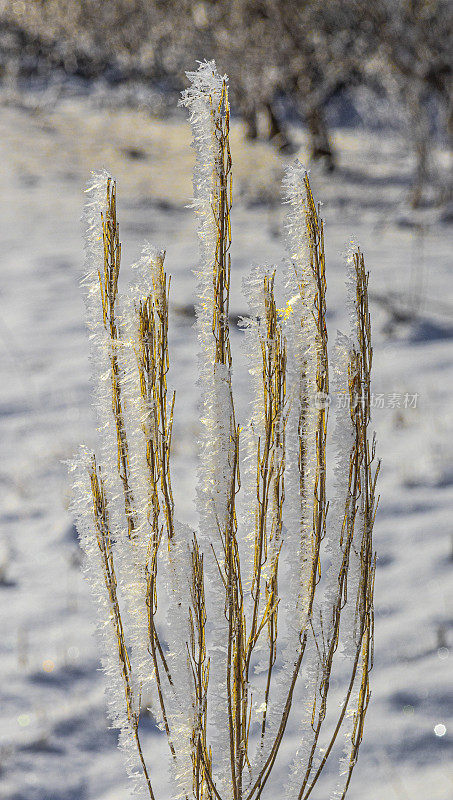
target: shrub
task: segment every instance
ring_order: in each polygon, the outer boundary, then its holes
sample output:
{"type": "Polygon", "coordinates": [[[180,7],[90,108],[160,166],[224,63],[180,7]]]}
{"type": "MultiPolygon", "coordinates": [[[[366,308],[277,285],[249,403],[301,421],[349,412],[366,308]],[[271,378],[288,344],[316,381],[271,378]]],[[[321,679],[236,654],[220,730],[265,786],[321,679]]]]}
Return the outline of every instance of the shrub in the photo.
{"type": "Polygon", "coordinates": [[[286,232],[289,257],[285,279],[286,307],[278,309],[274,294],[275,270],[256,266],[243,284],[251,315],[244,322],[244,345],[250,369],[251,419],[243,429],[238,425],[233,397],[229,313],[232,180],[227,82],[209,61],[192,74],[182,102],[189,110],[196,152],[194,191],[200,249],[197,312],[202,427],[197,500],[199,523],[196,533],[178,521],[171,487],[171,449],[174,396],[167,385],[169,281],[164,270],[164,253],[146,245],[135,269],[137,280],[120,306],[118,291],[121,249],[116,209],[116,184],[108,174],[97,174],[89,188],[87,211],[87,273],[84,283],[101,447],[98,457],[84,449],[74,463],[75,509],[89,577],[97,603],[111,719],[120,730],[120,740],[138,796],[155,797],[140,738],[141,696],[150,697],[150,710],[168,739],[173,798],[256,800],[265,792],[284,738],[291,709],[296,717],[299,744],[290,768],[284,798],[309,798],[343,728],[346,738],[337,797],[345,796],[358,755],[368,703],[373,647],[373,590],[375,563],[372,540],[376,478],[374,438],[369,438],[371,347],[367,290],[368,278],[360,249],[347,254],[351,332],[337,337],[334,356],[334,387],[339,398],[335,428],[335,495],[329,515],[326,489],[329,382],[326,318],[326,284],[323,227],[306,172],[298,163],[287,170],[283,187],[288,208],[286,232]],[[335,718],[325,716],[339,644],[349,664],[349,680],[335,718]],[[237,512],[239,491],[245,511],[240,520],[237,512]]]}

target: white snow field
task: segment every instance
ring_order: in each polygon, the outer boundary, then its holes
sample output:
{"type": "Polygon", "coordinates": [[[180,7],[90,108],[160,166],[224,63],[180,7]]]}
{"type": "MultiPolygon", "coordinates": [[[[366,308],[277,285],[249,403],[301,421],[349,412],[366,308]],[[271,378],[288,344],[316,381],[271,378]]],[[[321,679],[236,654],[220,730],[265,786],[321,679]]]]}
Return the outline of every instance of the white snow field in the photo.
{"type": "MultiPolygon", "coordinates": [[[[1,543],[0,548],[1,655],[0,800],[124,800],[129,792],[115,731],[108,727],[94,629],[95,611],[81,569],[81,554],[69,509],[69,481],[65,464],[81,443],[95,441],[95,425],[90,403],[88,348],[79,280],[83,270],[82,192],[92,169],[106,168],[117,178],[124,282],[145,238],[167,249],[166,268],[172,274],[171,379],[177,394],[173,457],[174,493],[180,518],[196,526],[194,496],[198,424],[195,333],[191,315],[197,258],[196,224],[190,211],[192,156],[189,125],[181,116],[157,122],[142,111],[97,109],[84,98],[63,98],[56,106],[4,104],[0,121],[0,217],[2,270],[0,304],[1,543]]],[[[329,177],[313,167],[311,174],[313,192],[324,204],[330,337],[346,326],[342,256],[352,234],[365,252],[372,297],[399,292],[396,304],[410,319],[392,319],[380,304],[373,303],[375,425],[382,465],[375,543],[377,549],[375,663],[371,678],[372,695],[361,752],[348,796],[352,800],[451,800],[453,796],[453,444],[453,226],[442,222],[438,208],[410,212],[405,205],[413,162],[405,142],[395,135],[343,129],[335,132],[341,167],[329,177]]],[[[240,123],[232,123],[234,190],[231,311],[239,314],[246,308],[240,292],[242,278],[256,262],[281,264],[284,253],[279,185],[286,159],[262,143],[245,143],[240,123]]],[[[166,787],[167,744],[149,717],[143,720],[144,740],[158,800],[170,800],[166,787]]],[[[240,354],[240,330],[232,332],[239,422],[247,412],[247,371],[240,354]]],[[[334,761],[312,797],[326,800],[339,772],[334,761]]],[[[283,758],[265,797],[281,800],[285,766],[283,758]]],[[[289,762],[293,752],[295,728],[292,720],[283,753],[289,762]]],[[[293,129],[301,161],[306,157],[304,131],[293,129]]],[[[436,153],[441,170],[449,168],[445,152],[436,153]]]]}

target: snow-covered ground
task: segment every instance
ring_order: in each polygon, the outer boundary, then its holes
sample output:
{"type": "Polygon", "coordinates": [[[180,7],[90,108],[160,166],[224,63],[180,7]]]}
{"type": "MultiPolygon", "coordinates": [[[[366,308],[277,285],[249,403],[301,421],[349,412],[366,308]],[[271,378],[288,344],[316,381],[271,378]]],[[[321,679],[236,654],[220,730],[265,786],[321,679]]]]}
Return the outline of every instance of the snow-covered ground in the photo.
{"type": "MultiPolygon", "coordinates": [[[[195,335],[191,317],[180,310],[192,303],[197,252],[195,225],[190,209],[192,153],[189,126],[178,117],[156,122],[143,111],[97,109],[81,98],[71,98],[53,107],[4,105],[0,121],[0,155],[3,179],[0,200],[2,277],[0,301],[1,547],[0,552],[1,650],[0,800],[118,800],[127,796],[127,783],[114,731],[108,729],[94,632],[94,609],[80,569],[80,553],[69,509],[69,481],[64,463],[82,442],[94,441],[94,419],[90,404],[88,351],[79,281],[83,266],[81,213],[90,170],[105,167],[117,177],[125,281],[144,238],[166,247],[175,309],[171,319],[172,379],[178,395],[174,438],[174,489],[181,518],[195,525],[194,490],[198,418],[195,386],[195,335]]],[[[399,305],[417,313],[416,320],[389,325],[389,314],[379,305],[373,305],[375,424],[382,467],[375,540],[379,558],[376,583],[376,654],[372,680],[372,696],[361,753],[349,794],[350,800],[441,800],[453,798],[452,740],[453,736],[453,522],[453,267],[451,257],[453,227],[440,223],[437,209],[409,212],[405,204],[413,163],[404,142],[397,137],[341,129],[334,133],[342,164],[331,177],[312,169],[312,188],[325,207],[330,334],[345,326],[342,252],[353,234],[365,252],[372,295],[400,292],[399,305]]],[[[285,159],[266,145],[245,143],[237,122],[232,133],[234,176],[232,311],[242,313],[241,280],[253,262],[280,263],[284,254],[281,230],[283,212],[277,197],[285,159]]],[[[145,746],[154,768],[156,795],[164,800],[166,744],[145,719],[145,746]]],[[[238,415],[245,413],[246,371],[238,354],[236,379],[241,398],[238,415]]],[[[306,156],[304,132],[293,130],[302,162],[306,156]]],[[[328,798],[328,781],[320,785],[319,799],[328,798]]],[[[235,331],[232,344],[238,347],[241,333],[235,331]]],[[[291,729],[286,748],[291,751],[291,729]]]]}

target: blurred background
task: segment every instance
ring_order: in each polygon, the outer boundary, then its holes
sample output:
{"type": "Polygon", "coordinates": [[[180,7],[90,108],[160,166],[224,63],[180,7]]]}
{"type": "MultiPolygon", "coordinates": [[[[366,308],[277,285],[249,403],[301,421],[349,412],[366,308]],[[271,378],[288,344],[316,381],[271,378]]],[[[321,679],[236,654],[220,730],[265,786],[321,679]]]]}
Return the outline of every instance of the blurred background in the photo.
{"type": "Polygon", "coordinates": [[[108,87],[123,88],[116,96],[133,106],[149,103],[152,114],[168,112],[184,83],[184,73],[193,59],[215,58],[230,77],[235,111],[246,123],[245,135],[252,140],[265,135],[283,152],[293,146],[287,130],[288,119],[303,122],[308,130],[310,157],[325,161],[327,169],[334,169],[339,158],[332,143],[332,127],[336,124],[356,125],[364,121],[375,128],[385,124],[406,129],[408,147],[415,154],[410,203],[417,207],[429,198],[442,202],[452,198],[452,171],[442,175],[432,158],[433,142],[441,140],[450,151],[453,147],[452,12],[450,0],[378,0],[372,3],[350,0],[271,1],[183,2],[139,0],[116,0],[101,4],[93,0],[15,0],[3,2],[0,50],[3,81],[11,91],[38,86],[59,95],[76,90],[88,93],[108,87]]]}
{"type": "MultiPolygon", "coordinates": [[[[83,273],[83,191],[92,170],[105,168],[117,178],[124,286],[145,238],[167,250],[166,269],[172,274],[171,377],[177,393],[173,460],[175,497],[180,518],[196,526],[194,496],[198,427],[193,303],[197,257],[196,225],[190,209],[193,158],[189,125],[177,102],[199,60],[215,58],[220,73],[229,73],[234,186],[231,308],[234,318],[245,311],[240,282],[254,262],[280,265],[285,253],[281,180],[285,167],[297,157],[306,165],[326,223],[329,335],[347,327],[342,254],[353,235],[362,246],[370,273],[374,342],[374,423],[383,464],[380,480],[381,501],[376,524],[376,652],[371,701],[361,755],[348,795],[351,800],[451,800],[453,793],[452,744],[453,551],[453,5],[451,0],[227,0],[221,3],[154,0],[4,0],[0,4],[0,257],[0,428],[1,432],[0,575],[1,639],[0,800],[118,800],[128,793],[115,730],[108,729],[94,628],[95,612],[82,573],[82,559],[69,507],[70,493],[66,462],[82,442],[96,443],[80,277],[83,273]]],[[[162,761],[166,747],[144,707],[143,724],[160,800],[169,800],[162,761]]],[[[235,327],[232,334],[239,421],[247,417],[248,372],[240,348],[241,334],[235,327]]],[[[280,799],[287,761],[294,752],[296,728],[293,722],[271,796],[280,799]]],[[[319,800],[329,797],[339,775],[335,761],[319,787],[319,800]]],[[[341,698],[341,679],[333,691],[334,703],[341,698]]]]}

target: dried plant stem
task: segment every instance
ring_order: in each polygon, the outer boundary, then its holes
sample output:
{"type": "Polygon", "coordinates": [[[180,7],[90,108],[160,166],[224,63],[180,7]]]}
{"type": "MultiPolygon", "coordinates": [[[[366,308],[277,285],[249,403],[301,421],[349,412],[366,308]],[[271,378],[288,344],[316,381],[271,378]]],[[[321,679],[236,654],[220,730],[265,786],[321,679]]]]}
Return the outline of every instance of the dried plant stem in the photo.
{"type": "Polygon", "coordinates": [[[107,623],[116,636],[105,666],[117,682],[112,718],[129,750],[129,771],[138,781],[142,773],[130,767],[135,758],[144,776],[143,792],[155,800],[139,736],[141,692],[150,687],[152,710],[169,743],[173,795],[188,800],[259,800],[268,787],[302,677],[307,676],[301,734],[285,795],[289,800],[309,800],[343,728],[348,730],[344,777],[337,795],[344,800],[358,756],[370,697],[369,676],[373,663],[373,601],[375,566],[372,535],[377,505],[375,442],[370,432],[372,350],[367,275],[361,250],[349,253],[349,297],[353,318],[350,337],[338,336],[335,377],[350,404],[347,412],[336,414],[336,497],[330,514],[326,488],[329,381],[326,316],[326,266],[323,223],[306,174],[297,163],[287,171],[285,181],[290,261],[287,284],[292,295],[283,311],[276,306],[278,275],[272,268],[256,267],[244,285],[251,311],[245,329],[253,388],[252,411],[243,441],[233,399],[229,317],[231,257],[232,164],[229,141],[230,116],[226,78],[220,78],[211,62],[190,76],[194,85],[183,96],[191,114],[197,157],[194,185],[201,254],[197,310],[202,431],[198,491],[200,522],[196,533],[180,523],[175,515],[171,476],[174,395],[166,385],[170,366],[168,328],[170,282],[164,269],[165,254],[146,245],[137,267],[142,270],[123,317],[116,313],[121,252],[114,182],[106,176],[106,200],[99,220],[89,217],[89,243],[96,266],[87,278],[90,299],[100,294],[103,323],[94,319],[93,302],[88,306],[102,374],[97,375],[100,408],[106,409],[104,379],[108,363],[114,428],[100,427],[101,435],[115,437],[114,448],[103,447],[106,463],[102,477],[94,456],[80,460],[89,476],[91,502],[86,510],[86,484],[79,478],[78,520],[88,559],[100,550],[102,574],[91,576],[98,597],[106,590],[107,623]],[[350,660],[349,682],[337,714],[327,731],[332,682],[340,641],[350,660]],[[237,516],[237,494],[244,487],[249,508],[244,535],[237,516]],[[167,627],[162,629],[160,596],[165,586],[168,596],[167,627]],[[321,583],[321,561],[330,560],[326,578],[321,583]],[[128,611],[123,623],[118,595],[128,611]],[[106,487],[114,529],[112,537],[106,487]]]}
{"type": "Polygon", "coordinates": [[[155,798],[147,768],[143,755],[138,731],[140,710],[136,703],[133,690],[131,665],[125,641],[124,630],[117,593],[117,581],[114,566],[112,547],[112,540],[110,530],[106,496],[100,470],[97,466],[95,456],[93,456],[89,472],[93,502],[93,514],[96,525],[96,536],[99,549],[101,554],[110,612],[110,616],[116,636],[118,651],[118,657],[121,667],[127,712],[127,718],[133,733],[146,782],[151,800],[155,800],[155,798]]]}
{"type": "Polygon", "coordinates": [[[170,281],[168,281],[163,267],[165,252],[157,256],[157,269],[153,279],[153,292],[135,306],[138,335],[135,347],[139,377],[143,420],[143,430],[145,437],[149,485],[148,518],[151,528],[146,569],[149,643],[162,717],[172,757],[176,757],[166,710],[158,659],[158,655],[170,685],[173,686],[171,674],[162,649],[155,622],[157,610],[157,568],[159,547],[161,542],[159,488],[162,494],[169,548],[174,534],[174,510],[169,463],[170,459],[174,396],[169,407],[167,396],[167,375],[169,367],[168,338],[168,302],[170,281]]]}
{"type": "Polygon", "coordinates": [[[117,350],[120,345],[120,333],[116,317],[116,305],[121,257],[121,245],[119,239],[119,228],[116,212],[116,185],[109,177],[106,188],[107,198],[106,206],[107,210],[106,215],[102,217],[102,224],[104,255],[103,273],[99,268],[98,273],[102,306],[104,326],[110,338],[110,352],[112,395],[112,406],[116,429],[118,457],[118,471],[123,487],[124,503],[129,539],[133,538],[136,525],[134,513],[134,501],[129,478],[129,462],[128,445],[124,421],[123,405],[121,392],[120,373],[117,350]]]}
{"type": "Polygon", "coordinates": [[[321,705],[318,714],[313,745],[309,756],[306,773],[299,793],[299,800],[307,800],[315,785],[330,754],[339,732],[352,694],[360,659],[362,663],[361,685],[357,709],[354,716],[354,726],[348,776],[342,798],[346,795],[362,736],[364,720],[369,700],[369,673],[372,667],[373,639],[373,608],[372,604],[375,564],[371,535],[376,508],[375,489],[379,466],[373,476],[374,442],[369,446],[368,427],[370,420],[370,376],[372,356],[367,290],[368,277],[366,273],[362,254],[358,251],[352,255],[356,277],[357,348],[351,351],[349,365],[349,403],[354,440],[350,455],[349,485],[344,516],[343,556],[338,577],[338,592],[332,609],[333,621],[328,648],[324,644],[323,659],[323,680],[321,686],[321,705]],[[361,562],[361,575],[356,600],[356,652],[351,673],[351,678],[335,729],[317,770],[309,784],[309,779],[318,740],[325,715],[333,660],[338,644],[342,608],[347,598],[347,586],[349,559],[358,516],[361,528],[360,556],[361,562]]]}
{"type": "Polygon", "coordinates": [[[206,611],[204,585],[203,556],[200,551],[196,537],[194,536],[192,551],[192,571],[193,581],[191,589],[192,606],[189,610],[190,620],[190,655],[195,691],[196,713],[196,723],[194,727],[192,739],[193,777],[194,797],[198,800],[203,797],[204,788],[207,788],[207,797],[212,798],[212,789],[209,782],[212,766],[212,757],[211,752],[207,747],[207,694],[209,678],[209,659],[207,655],[205,632],[206,620],[206,611]]]}

